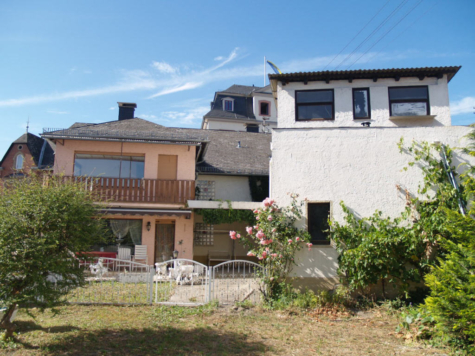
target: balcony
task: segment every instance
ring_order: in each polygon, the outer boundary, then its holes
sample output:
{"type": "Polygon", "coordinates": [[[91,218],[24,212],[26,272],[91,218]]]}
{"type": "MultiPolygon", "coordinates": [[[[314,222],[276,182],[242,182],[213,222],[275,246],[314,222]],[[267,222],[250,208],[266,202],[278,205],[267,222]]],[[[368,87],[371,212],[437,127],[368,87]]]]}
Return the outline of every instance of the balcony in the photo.
{"type": "Polygon", "coordinates": [[[83,184],[86,189],[92,191],[94,196],[97,201],[121,202],[146,203],[184,204],[189,200],[195,199],[195,181],[191,180],[168,180],[146,179],[113,178],[99,177],[72,177],[64,176],[62,181],[68,181],[77,182],[83,184]]]}

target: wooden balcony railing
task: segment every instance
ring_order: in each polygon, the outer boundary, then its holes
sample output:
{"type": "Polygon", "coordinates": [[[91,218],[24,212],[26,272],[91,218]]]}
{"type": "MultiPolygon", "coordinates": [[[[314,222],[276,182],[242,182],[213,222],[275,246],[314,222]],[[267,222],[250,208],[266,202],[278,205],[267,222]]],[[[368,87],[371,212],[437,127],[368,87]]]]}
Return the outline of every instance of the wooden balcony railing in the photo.
{"type": "Polygon", "coordinates": [[[98,201],[127,202],[154,203],[184,204],[189,200],[194,200],[195,196],[195,181],[191,180],[168,180],[146,179],[111,178],[101,177],[67,177],[65,176],[61,178],[65,181],[72,181],[84,184],[85,189],[91,190],[98,201]]]}

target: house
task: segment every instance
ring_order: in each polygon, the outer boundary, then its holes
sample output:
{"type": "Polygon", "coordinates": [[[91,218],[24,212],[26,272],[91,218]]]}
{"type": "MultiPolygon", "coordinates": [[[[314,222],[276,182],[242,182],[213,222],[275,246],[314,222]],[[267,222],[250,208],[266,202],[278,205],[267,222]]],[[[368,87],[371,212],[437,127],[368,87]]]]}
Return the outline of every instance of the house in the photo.
{"type": "Polygon", "coordinates": [[[274,101],[272,99],[272,94],[269,86],[261,87],[238,85],[233,85],[226,90],[216,92],[209,112],[204,115],[201,128],[212,130],[226,130],[270,133],[270,129],[276,126],[277,115],[274,101]]]}
{"type": "Polygon", "coordinates": [[[52,168],[54,160],[54,144],[51,142],[28,132],[27,132],[11,143],[0,163],[0,178],[9,178],[22,176],[30,174],[32,170],[49,170],[52,168]]]}
{"type": "Polygon", "coordinates": [[[232,258],[246,256],[246,251],[232,245],[228,229],[224,235],[221,230],[241,227],[242,223],[229,224],[224,226],[204,226],[202,218],[193,209],[218,209],[222,203],[214,200],[231,201],[234,209],[252,209],[258,204],[252,201],[250,178],[255,185],[265,184],[268,180],[268,168],[270,152],[270,136],[256,133],[219,131],[165,127],[133,116],[137,104],[120,102],[118,120],[96,124],[86,123],[76,123],[64,130],[45,130],[42,136],[56,144],[54,173],[80,181],[95,192],[97,200],[106,204],[104,211],[110,231],[110,243],[105,246],[95,246],[94,249],[116,252],[118,245],[133,248],[137,245],[147,245],[147,264],[171,259],[174,251],[178,251],[178,257],[209,262],[210,251],[216,251],[232,258]]]}
{"type": "MultiPolygon", "coordinates": [[[[369,216],[379,209],[386,215],[394,217],[404,210],[406,202],[405,188],[415,194],[423,176],[417,168],[403,171],[412,157],[399,152],[398,143],[402,137],[409,144],[412,140],[433,142],[437,141],[452,146],[460,146],[460,141],[471,129],[467,127],[451,126],[448,85],[461,67],[430,67],[426,68],[339,71],[275,74],[269,75],[273,96],[277,103],[278,123],[272,134],[272,158],[270,168],[271,197],[283,206],[289,203],[288,192],[299,194],[301,199],[308,198],[300,226],[308,229],[312,237],[313,246],[310,251],[301,251],[298,257],[298,265],[293,271],[293,276],[300,279],[299,283],[316,289],[329,288],[338,283],[337,268],[337,253],[325,233],[328,217],[343,223],[344,214],[339,204],[342,200],[357,216],[369,216]]],[[[468,157],[458,156],[455,165],[468,157]]]]}

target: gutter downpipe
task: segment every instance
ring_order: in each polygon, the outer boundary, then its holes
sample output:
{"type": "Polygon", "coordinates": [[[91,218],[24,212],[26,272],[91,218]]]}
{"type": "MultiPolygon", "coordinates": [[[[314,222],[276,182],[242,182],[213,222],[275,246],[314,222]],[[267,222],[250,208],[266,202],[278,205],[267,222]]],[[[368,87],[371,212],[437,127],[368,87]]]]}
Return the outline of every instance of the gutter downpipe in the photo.
{"type": "Polygon", "coordinates": [[[441,145],[441,151],[442,161],[443,165],[448,177],[449,181],[456,191],[459,209],[461,213],[465,218],[466,214],[466,213],[464,205],[462,200],[460,196],[460,191],[454,175],[450,166],[449,166],[447,157],[445,147],[442,143],[441,145]]]}

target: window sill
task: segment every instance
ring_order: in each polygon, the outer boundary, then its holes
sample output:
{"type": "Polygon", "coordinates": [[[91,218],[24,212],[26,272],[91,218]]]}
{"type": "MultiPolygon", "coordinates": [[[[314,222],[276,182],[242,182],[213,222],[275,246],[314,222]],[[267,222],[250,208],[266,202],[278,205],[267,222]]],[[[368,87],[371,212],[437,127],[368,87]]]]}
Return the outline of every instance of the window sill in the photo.
{"type": "Polygon", "coordinates": [[[335,121],[335,119],[296,119],[295,122],[300,122],[317,121],[335,121]]]}
{"type": "Polygon", "coordinates": [[[401,120],[414,119],[418,120],[423,119],[433,119],[437,116],[435,115],[415,115],[413,116],[390,116],[389,119],[392,120],[401,120]]]}

